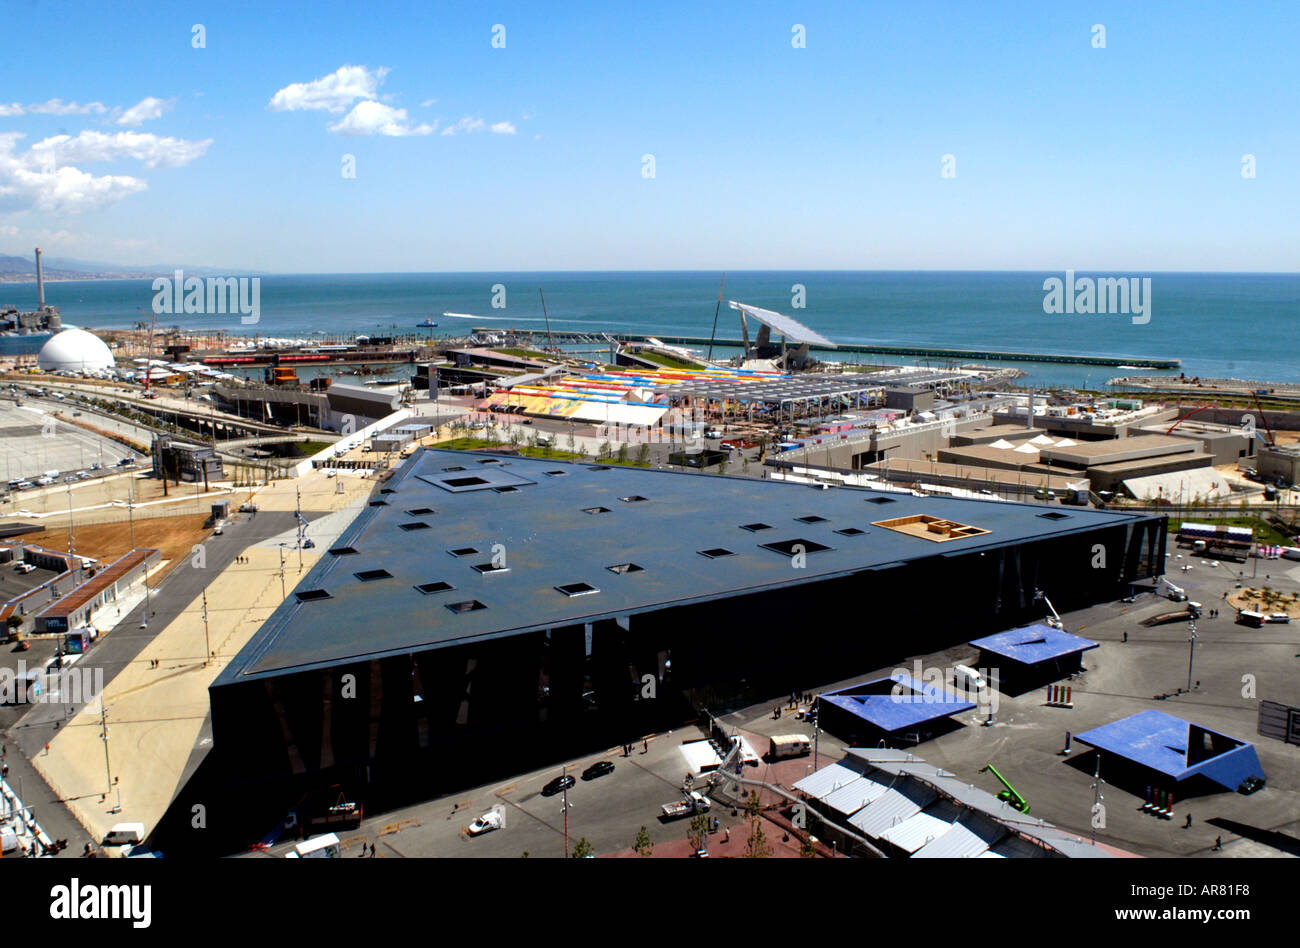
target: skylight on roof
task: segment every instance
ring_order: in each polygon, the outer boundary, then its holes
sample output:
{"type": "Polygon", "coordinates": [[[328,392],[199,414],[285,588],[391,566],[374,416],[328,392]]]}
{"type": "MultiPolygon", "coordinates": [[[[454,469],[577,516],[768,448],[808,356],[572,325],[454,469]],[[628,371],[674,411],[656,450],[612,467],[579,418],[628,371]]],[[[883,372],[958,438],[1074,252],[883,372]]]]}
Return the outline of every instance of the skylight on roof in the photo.
{"type": "Polygon", "coordinates": [[[405,523],[399,524],[400,529],[407,531],[412,531],[425,529],[429,529],[429,524],[419,521],[414,521],[405,523]]]}
{"type": "Polygon", "coordinates": [[[379,568],[367,570],[359,571],[354,574],[359,579],[364,582],[369,582],[388,578],[392,578],[392,574],[385,569],[379,568]]]}
{"type": "Polygon", "coordinates": [[[479,552],[477,548],[469,547],[465,547],[461,548],[455,548],[448,551],[450,555],[457,557],[461,557],[475,554],[479,552]]]}
{"type": "Polygon", "coordinates": [[[449,610],[459,614],[485,609],[486,607],[483,603],[477,600],[470,600],[453,603],[447,603],[446,606],[449,610]]]}
{"type": "Polygon", "coordinates": [[[332,595],[327,591],[323,589],[310,590],[300,591],[295,594],[299,602],[306,602],[332,598],[332,595]]]}
{"type": "Polygon", "coordinates": [[[437,581],[421,584],[417,584],[414,588],[425,594],[434,594],[439,592],[450,591],[456,588],[450,584],[442,581],[437,581]]]}
{"type": "Polygon", "coordinates": [[[568,584],[560,585],[554,587],[559,591],[569,597],[573,597],[598,593],[600,589],[584,582],[576,582],[568,584]]]}
{"type": "Polygon", "coordinates": [[[601,506],[596,506],[598,507],[583,508],[583,512],[590,514],[598,514],[610,512],[609,508],[601,506]]]}
{"type": "Polygon", "coordinates": [[[615,564],[606,568],[610,571],[619,574],[624,574],[643,571],[644,568],[634,563],[615,564]]]}
{"type": "Polygon", "coordinates": [[[753,522],[755,523],[744,524],[740,528],[751,532],[757,532],[763,530],[772,529],[771,525],[760,522],[753,522]]]}
{"type": "Polygon", "coordinates": [[[803,554],[826,551],[832,549],[826,545],[802,538],[797,538],[788,540],[776,541],[760,544],[761,547],[792,557],[803,554]]]}
{"type": "Polygon", "coordinates": [[[477,572],[484,575],[491,574],[509,572],[508,566],[503,565],[499,565],[494,562],[486,562],[488,563],[475,564],[472,568],[477,572]]]}
{"type": "Polygon", "coordinates": [[[810,524],[824,522],[826,518],[816,515],[809,515],[796,518],[796,521],[810,524]]]}
{"type": "Polygon", "coordinates": [[[735,555],[734,552],[721,547],[698,551],[701,555],[711,559],[735,555]]]}
{"type": "Polygon", "coordinates": [[[875,497],[871,498],[867,498],[867,502],[875,504],[886,504],[895,502],[895,498],[885,497],[875,497]]]}

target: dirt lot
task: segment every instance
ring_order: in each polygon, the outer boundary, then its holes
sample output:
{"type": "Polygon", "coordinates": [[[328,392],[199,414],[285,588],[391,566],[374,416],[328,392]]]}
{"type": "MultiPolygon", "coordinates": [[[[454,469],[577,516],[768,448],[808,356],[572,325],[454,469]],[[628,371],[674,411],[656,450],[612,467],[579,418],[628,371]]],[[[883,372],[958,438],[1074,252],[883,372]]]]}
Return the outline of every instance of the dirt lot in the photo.
{"type": "MultiPolygon", "coordinates": [[[[135,541],[138,548],[159,548],[165,564],[152,582],[159,580],[186,557],[190,555],[193,545],[207,538],[211,531],[204,528],[205,515],[187,515],[175,517],[142,519],[135,523],[135,541]]],[[[109,562],[131,550],[130,533],[125,524],[99,524],[76,527],[74,534],[75,550],[78,554],[109,562]]],[[[67,531],[65,526],[24,536],[24,541],[56,550],[67,550],[67,531]]]]}

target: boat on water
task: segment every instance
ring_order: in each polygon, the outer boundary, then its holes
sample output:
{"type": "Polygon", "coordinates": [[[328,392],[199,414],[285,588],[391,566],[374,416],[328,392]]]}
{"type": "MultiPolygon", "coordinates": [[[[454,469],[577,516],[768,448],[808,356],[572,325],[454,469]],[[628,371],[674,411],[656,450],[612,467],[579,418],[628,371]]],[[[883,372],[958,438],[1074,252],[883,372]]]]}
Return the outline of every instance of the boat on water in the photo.
{"type": "Polygon", "coordinates": [[[425,320],[417,324],[417,328],[427,328],[429,329],[438,327],[438,323],[434,322],[430,318],[426,318],[425,320]]]}

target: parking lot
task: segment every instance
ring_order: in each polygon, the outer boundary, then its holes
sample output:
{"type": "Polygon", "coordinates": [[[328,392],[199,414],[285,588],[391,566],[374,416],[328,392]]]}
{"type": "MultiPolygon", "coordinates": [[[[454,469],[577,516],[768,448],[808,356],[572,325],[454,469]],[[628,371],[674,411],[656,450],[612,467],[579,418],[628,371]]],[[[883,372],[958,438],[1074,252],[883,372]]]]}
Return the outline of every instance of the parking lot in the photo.
{"type": "Polygon", "coordinates": [[[123,445],[72,424],[54,418],[52,412],[56,407],[70,414],[75,408],[43,399],[23,398],[24,403],[20,408],[10,399],[0,399],[0,458],[3,462],[6,482],[25,479],[34,482],[46,471],[57,470],[62,476],[89,469],[97,463],[109,470],[124,458],[137,456],[123,445]]]}

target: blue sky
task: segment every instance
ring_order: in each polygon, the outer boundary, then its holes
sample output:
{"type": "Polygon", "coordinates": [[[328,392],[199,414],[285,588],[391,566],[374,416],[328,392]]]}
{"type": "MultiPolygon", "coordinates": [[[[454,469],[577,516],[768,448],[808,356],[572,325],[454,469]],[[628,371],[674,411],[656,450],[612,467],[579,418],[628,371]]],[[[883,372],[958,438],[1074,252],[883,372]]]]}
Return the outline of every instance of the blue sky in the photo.
{"type": "Polygon", "coordinates": [[[27,254],[38,243],[51,255],[141,264],[167,262],[284,272],[582,269],[1042,269],[1295,271],[1300,158],[1298,8],[1294,3],[771,3],[725,4],[334,4],[272,8],[257,4],[8,4],[0,17],[9,55],[0,63],[0,252],[27,254]],[[330,98],[292,87],[335,75],[347,65],[362,79],[330,98]],[[396,117],[387,134],[350,134],[396,117]],[[806,48],[791,47],[793,24],[806,27],[806,48]],[[192,48],[192,25],[205,26],[206,48],[192,48]],[[1092,25],[1105,25],[1106,48],[1093,48],[1092,25]],[[1241,176],[1245,154],[1255,155],[1257,178],[1241,176]],[[941,176],[943,155],[955,156],[955,178],[941,176]],[[505,26],[505,49],[491,46],[495,24],[505,26]],[[344,155],[355,156],[355,178],[342,176],[344,155]],[[641,173],[646,153],[655,156],[655,177],[641,173]]]}

